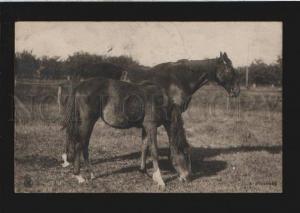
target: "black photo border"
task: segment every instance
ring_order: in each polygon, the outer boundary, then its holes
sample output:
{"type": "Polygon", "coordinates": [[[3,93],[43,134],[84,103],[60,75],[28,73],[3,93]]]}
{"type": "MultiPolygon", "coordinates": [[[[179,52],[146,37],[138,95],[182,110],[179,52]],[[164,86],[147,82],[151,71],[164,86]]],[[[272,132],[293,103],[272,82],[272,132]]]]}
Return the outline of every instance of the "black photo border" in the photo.
{"type": "Polygon", "coordinates": [[[300,23],[300,4],[296,2],[185,2],[168,3],[138,2],[133,3],[117,2],[92,2],[88,3],[70,2],[51,3],[47,2],[37,3],[24,3],[0,3],[0,22],[1,26],[0,49],[0,93],[1,113],[0,140],[1,144],[0,151],[0,189],[1,193],[0,206],[0,212],[46,212],[77,212],[108,211],[112,210],[145,212],[146,211],[179,211],[202,211],[206,209],[224,212],[241,211],[287,211],[299,207],[296,200],[299,195],[299,176],[297,172],[299,158],[297,159],[298,146],[296,113],[300,109],[296,99],[299,99],[300,83],[297,82],[300,53],[299,43],[300,37],[298,30],[300,23]],[[283,25],[283,134],[283,193],[216,193],[210,193],[140,194],[136,193],[100,194],[34,193],[28,194],[22,193],[14,194],[14,148],[14,123],[12,119],[14,108],[12,96],[14,81],[14,24],[18,21],[282,21],[283,25]]]}

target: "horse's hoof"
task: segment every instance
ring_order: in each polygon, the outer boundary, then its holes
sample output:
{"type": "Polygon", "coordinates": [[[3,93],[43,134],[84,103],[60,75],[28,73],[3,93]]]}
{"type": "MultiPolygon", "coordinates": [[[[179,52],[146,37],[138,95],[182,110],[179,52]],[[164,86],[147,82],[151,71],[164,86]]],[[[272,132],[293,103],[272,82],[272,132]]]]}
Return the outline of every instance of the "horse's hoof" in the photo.
{"type": "Polygon", "coordinates": [[[144,174],[148,173],[147,172],[147,169],[145,168],[140,168],[139,171],[144,174]]]}
{"type": "Polygon", "coordinates": [[[160,190],[164,191],[165,189],[165,184],[163,183],[159,183],[158,186],[159,190],[160,190]]]}
{"type": "Polygon", "coordinates": [[[63,168],[65,168],[69,166],[71,164],[68,162],[63,162],[65,163],[61,164],[63,168]]]}
{"type": "Polygon", "coordinates": [[[152,177],[155,182],[158,183],[159,188],[165,189],[163,188],[165,188],[165,184],[163,180],[159,171],[155,171],[157,172],[154,172],[152,177]]]}
{"type": "Polygon", "coordinates": [[[74,176],[77,180],[79,184],[81,184],[85,182],[85,179],[80,175],[74,175],[74,176]]]}
{"type": "Polygon", "coordinates": [[[62,158],[64,162],[62,165],[63,169],[64,168],[70,165],[70,164],[67,160],[67,155],[68,154],[64,153],[62,154],[62,158]]]}
{"type": "Polygon", "coordinates": [[[90,176],[91,180],[92,180],[96,178],[93,172],[92,174],[91,172],[90,176]]]}
{"type": "Polygon", "coordinates": [[[179,177],[180,182],[184,182],[182,183],[186,182],[190,182],[190,179],[186,177],[179,177]]]}

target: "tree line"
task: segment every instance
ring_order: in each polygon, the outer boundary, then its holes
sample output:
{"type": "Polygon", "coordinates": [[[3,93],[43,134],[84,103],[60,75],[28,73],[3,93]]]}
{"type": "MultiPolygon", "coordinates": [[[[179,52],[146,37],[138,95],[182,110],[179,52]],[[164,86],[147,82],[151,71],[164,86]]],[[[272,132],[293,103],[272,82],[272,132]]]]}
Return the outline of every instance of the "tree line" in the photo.
{"type": "MultiPolygon", "coordinates": [[[[125,69],[136,67],[145,67],[140,64],[129,56],[107,56],[92,54],[85,52],[77,52],[67,57],[66,59],[62,60],[58,57],[50,57],[46,56],[38,57],[32,53],[32,51],[15,52],[15,77],[18,78],[47,79],[65,79],[69,76],[72,77],[84,78],[97,75],[97,73],[102,69],[99,69],[104,62],[112,63],[117,66],[120,66],[125,69]]],[[[253,61],[249,66],[237,67],[238,76],[239,76],[241,84],[244,85],[245,83],[246,70],[248,69],[249,76],[248,81],[250,85],[254,83],[257,85],[269,85],[282,86],[282,58],[278,57],[277,61],[271,64],[267,64],[263,61],[259,59],[253,61]]]]}

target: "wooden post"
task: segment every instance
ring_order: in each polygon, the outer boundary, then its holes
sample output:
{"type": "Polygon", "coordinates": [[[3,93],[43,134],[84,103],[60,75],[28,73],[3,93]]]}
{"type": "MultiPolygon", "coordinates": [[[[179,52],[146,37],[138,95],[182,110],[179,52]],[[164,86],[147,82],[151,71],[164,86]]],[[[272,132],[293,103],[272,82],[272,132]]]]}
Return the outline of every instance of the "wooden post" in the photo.
{"type": "Polygon", "coordinates": [[[248,73],[249,71],[247,66],[246,70],[246,74],[245,81],[246,79],[245,85],[247,89],[249,88],[248,83],[248,76],[249,74],[248,73]]]}
{"type": "Polygon", "coordinates": [[[59,111],[60,114],[61,112],[61,93],[62,89],[60,85],[58,88],[58,91],[57,100],[59,111]]]}
{"type": "Polygon", "coordinates": [[[229,96],[227,96],[226,107],[227,115],[229,112],[229,96]]]}

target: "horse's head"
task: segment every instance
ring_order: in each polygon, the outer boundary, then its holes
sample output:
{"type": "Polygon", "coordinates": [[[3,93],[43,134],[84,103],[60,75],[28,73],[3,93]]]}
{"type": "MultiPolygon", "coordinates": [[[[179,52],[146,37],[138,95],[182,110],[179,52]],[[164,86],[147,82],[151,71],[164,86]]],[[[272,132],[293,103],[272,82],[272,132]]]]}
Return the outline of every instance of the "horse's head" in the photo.
{"type": "Polygon", "coordinates": [[[236,72],[232,65],[232,63],[225,51],[223,55],[220,51],[220,53],[220,57],[216,59],[216,80],[218,84],[225,88],[225,89],[231,97],[236,97],[240,94],[240,90],[237,73],[236,72]]]}

